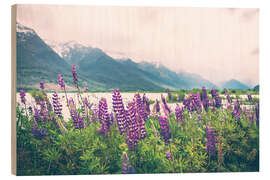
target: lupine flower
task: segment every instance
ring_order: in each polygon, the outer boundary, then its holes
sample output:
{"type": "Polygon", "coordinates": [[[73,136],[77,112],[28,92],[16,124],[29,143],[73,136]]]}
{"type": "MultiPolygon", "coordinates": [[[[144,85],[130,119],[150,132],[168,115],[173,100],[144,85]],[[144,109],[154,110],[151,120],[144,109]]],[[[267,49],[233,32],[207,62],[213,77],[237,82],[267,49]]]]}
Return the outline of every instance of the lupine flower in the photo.
{"type": "Polygon", "coordinates": [[[160,101],[156,100],[156,112],[159,113],[160,111],[160,107],[159,102],[160,101]]]}
{"type": "Polygon", "coordinates": [[[210,156],[211,155],[215,154],[216,150],[216,139],[215,132],[214,128],[210,127],[207,124],[206,128],[206,132],[207,144],[207,152],[210,156]]]}
{"type": "Polygon", "coordinates": [[[231,104],[228,104],[227,107],[228,110],[231,110],[231,104]]]}
{"type": "Polygon", "coordinates": [[[252,101],[252,97],[251,94],[247,94],[248,100],[248,101],[252,101]]]}
{"type": "Polygon", "coordinates": [[[142,100],[144,105],[145,103],[146,105],[146,96],[144,92],[142,100]]]}
{"type": "Polygon", "coordinates": [[[36,139],[40,139],[39,140],[44,138],[47,134],[47,132],[45,128],[42,128],[40,131],[39,129],[36,123],[37,122],[32,121],[32,130],[31,128],[32,133],[36,139]]]}
{"type": "Polygon", "coordinates": [[[46,124],[48,117],[48,111],[45,103],[42,99],[39,103],[39,104],[41,108],[40,113],[42,117],[43,115],[43,120],[46,124]]]}
{"type": "Polygon", "coordinates": [[[78,86],[78,81],[76,69],[75,65],[73,63],[72,68],[73,81],[76,87],[78,86]]]}
{"type": "Polygon", "coordinates": [[[158,117],[159,119],[160,128],[161,132],[161,135],[165,142],[165,145],[168,145],[170,142],[171,134],[169,126],[169,122],[166,116],[160,116],[158,117]]]}
{"type": "Polygon", "coordinates": [[[145,108],[147,113],[150,114],[150,102],[148,98],[146,98],[146,102],[145,107],[147,108],[145,108]]]}
{"type": "Polygon", "coordinates": [[[44,82],[40,82],[40,89],[44,90],[44,82]]]}
{"type": "Polygon", "coordinates": [[[161,94],[161,98],[164,106],[166,110],[170,115],[171,111],[166,101],[165,97],[161,94]]]}
{"type": "Polygon", "coordinates": [[[44,138],[47,134],[47,132],[45,128],[43,128],[40,130],[37,128],[33,128],[31,129],[32,133],[36,139],[40,139],[39,140],[44,138]]]}
{"type": "Polygon", "coordinates": [[[91,109],[92,105],[91,105],[86,97],[84,99],[84,103],[88,109],[91,109]]]}
{"type": "Polygon", "coordinates": [[[171,162],[172,158],[172,155],[170,151],[169,151],[165,153],[166,157],[166,159],[170,160],[171,162]]]}
{"type": "Polygon", "coordinates": [[[58,74],[58,83],[60,86],[60,87],[64,89],[65,87],[65,85],[63,77],[62,78],[61,74],[58,74]]]}
{"type": "Polygon", "coordinates": [[[123,152],[122,157],[122,174],[134,174],[135,172],[135,170],[132,166],[129,161],[129,159],[126,153],[127,152],[123,152]]]}
{"type": "Polygon", "coordinates": [[[105,136],[107,135],[111,125],[111,120],[108,112],[108,108],[107,103],[105,98],[102,98],[99,103],[99,108],[100,118],[99,116],[100,120],[98,121],[100,121],[102,125],[101,127],[101,131],[105,136]]]}
{"type": "Polygon", "coordinates": [[[20,94],[21,102],[24,104],[26,104],[26,98],[25,100],[26,92],[25,90],[20,90],[20,94]]]}
{"type": "Polygon", "coordinates": [[[237,100],[234,105],[233,114],[233,115],[235,118],[235,119],[239,121],[240,119],[240,114],[242,111],[238,100],[237,100]]]}
{"type": "Polygon", "coordinates": [[[188,98],[184,98],[183,101],[184,108],[189,110],[190,99],[188,98]]]}
{"type": "Polygon", "coordinates": [[[120,134],[122,134],[126,132],[127,125],[126,120],[126,111],[125,111],[121,95],[119,89],[117,89],[112,92],[113,93],[112,95],[113,105],[113,109],[116,115],[116,121],[118,125],[118,128],[120,132],[120,134]]]}
{"type": "Polygon", "coordinates": [[[74,102],[73,98],[70,98],[68,102],[69,103],[70,111],[73,122],[74,128],[76,129],[80,129],[84,128],[84,126],[83,117],[79,114],[81,113],[77,112],[75,103],[74,102]]]}
{"type": "Polygon", "coordinates": [[[169,100],[171,101],[172,100],[172,96],[170,91],[167,87],[167,92],[169,100]]]}
{"type": "Polygon", "coordinates": [[[53,103],[54,113],[60,117],[62,117],[62,106],[59,101],[58,95],[55,91],[53,94],[52,100],[53,98],[53,103]]]}
{"type": "Polygon", "coordinates": [[[184,116],[183,111],[184,113],[184,108],[183,107],[181,108],[178,103],[175,110],[176,121],[181,121],[182,126],[184,126],[184,116]]]}
{"type": "Polygon", "coordinates": [[[204,86],[202,89],[202,96],[203,106],[206,112],[207,110],[208,112],[209,102],[206,89],[204,86]]]}
{"type": "Polygon", "coordinates": [[[258,102],[255,106],[255,113],[256,119],[256,123],[259,127],[259,104],[258,102]]]}
{"type": "Polygon", "coordinates": [[[217,91],[216,91],[213,87],[211,91],[212,97],[213,97],[215,101],[215,105],[217,108],[222,106],[222,101],[217,91]]]}
{"type": "Polygon", "coordinates": [[[146,137],[145,122],[145,118],[146,118],[145,116],[144,109],[141,98],[139,93],[136,93],[134,96],[136,111],[138,115],[137,118],[138,116],[138,125],[140,132],[140,139],[142,139],[146,137]]]}
{"type": "Polygon", "coordinates": [[[35,107],[34,108],[34,117],[37,122],[40,122],[41,120],[41,116],[40,118],[41,114],[40,116],[40,110],[35,107]]]}
{"type": "Polygon", "coordinates": [[[195,106],[195,110],[196,109],[198,113],[200,113],[202,109],[201,105],[200,94],[199,93],[195,94],[191,94],[191,97],[192,101],[191,101],[194,108],[195,106]]]}
{"type": "Polygon", "coordinates": [[[232,104],[232,99],[228,93],[226,96],[228,103],[232,104]]]}
{"type": "Polygon", "coordinates": [[[138,143],[139,135],[140,135],[139,128],[136,115],[135,103],[134,101],[130,103],[129,103],[127,107],[127,115],[128,131],[128,135],[126,141],[128,145],[129,150],[132,151],[136,149],[138,143]]]}

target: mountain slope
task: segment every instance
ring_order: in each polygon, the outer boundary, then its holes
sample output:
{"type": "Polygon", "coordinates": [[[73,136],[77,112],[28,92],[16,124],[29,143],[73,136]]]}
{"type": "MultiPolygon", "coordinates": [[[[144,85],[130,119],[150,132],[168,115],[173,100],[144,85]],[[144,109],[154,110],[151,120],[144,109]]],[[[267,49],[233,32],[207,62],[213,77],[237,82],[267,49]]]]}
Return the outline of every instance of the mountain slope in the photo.
{"type": "Polygon", "coordinates": [[[250,89],[250,87],[243,83],[237,80],[233,79],[232,79],[228,81],[223,84],[223,88],[230,89],[242,89],[242,90],[246,89],[250,89]]]}
{"type": "MultiPolygon", "coordinates": [[[[57,78],[57,74],[62,74],[64,78],[66,83],[72,84],[72,79],[71,66],[67,63],[50,47],[41,39],[33,29],[29,28],[17,23],[17,34],[16,32],[17,40],[17,86],[20,87],[32,86],[42,81],[51,82],[57,84],[58,79],[57,78]]],[[[78,73],[82,81],[90,82],[85,76],[80,73],[78,73]]],[[[95,86],[101,86],[97,83],[91,81],[92,84],[95,84],[95,86]]]]}
{"type": "Polygon", "coordinates": [[[163,88],[153,82],[146,76],[147,72],[140,69],[133,65],[120,63],[104,53],[100,53],[98,57],[96,55],[94,59],[93,56],[85,56],[78,64],[80,70],[89,77],[92,77],[96,81],[105,84],[106,88],[109,89],[114,88],[118,88],[124,90],[162,90],[163,88]]]}

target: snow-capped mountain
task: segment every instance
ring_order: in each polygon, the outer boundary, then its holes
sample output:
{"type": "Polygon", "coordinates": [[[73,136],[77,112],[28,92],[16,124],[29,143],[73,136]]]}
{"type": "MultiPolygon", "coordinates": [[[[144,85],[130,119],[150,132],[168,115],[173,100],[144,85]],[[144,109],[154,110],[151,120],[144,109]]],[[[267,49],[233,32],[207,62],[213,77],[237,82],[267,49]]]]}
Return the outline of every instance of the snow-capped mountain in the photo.
{"type": "Polygon", "coordinates": [[[18,22],[16,22],[16,31],[21,40],[22,41],[26,41],[26,39],[30,37],[38,35],[36,33],[36,32],[32,29],[25,26],[24,26],[18,22]]]}
{"type": "Polygon", "coordinates": [[[45,40],[46,44],[48,44],[60,57],[64,58],[68,58],[70,54],[70,50],[71,51],[75,49],[80,52],[83,53],[87,52],[88,49],[91,48],[89,45],[84,45],[77,42],[73,40],[72,41],[62,42],[58,42],[50,40],[45,40]]]}

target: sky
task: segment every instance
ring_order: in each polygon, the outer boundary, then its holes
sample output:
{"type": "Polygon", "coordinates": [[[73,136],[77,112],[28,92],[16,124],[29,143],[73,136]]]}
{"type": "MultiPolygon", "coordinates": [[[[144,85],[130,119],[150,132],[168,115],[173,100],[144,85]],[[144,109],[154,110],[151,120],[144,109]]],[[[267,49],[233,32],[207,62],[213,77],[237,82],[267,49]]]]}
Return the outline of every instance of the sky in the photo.
{"type": "Polygon", "coordinates": [[[251,8],[247,9],[233,8],[200,8],[178,7],[132,7],[110,6],[86,6],[40,5],[19,5],[17,11],[17,21],[26,26],[34,29],[42,39],[59,42],[64,42],[74,40],[80,43],[85,44],[102,49],[111,56],[115,58],[130,58],[136,62],[146,61],[164,65],[172,70],[179,72],[183,71],[198,74],[216,84],[232,79],[236,79],[253,86],[259,84],[259,9],[251,8]]]}

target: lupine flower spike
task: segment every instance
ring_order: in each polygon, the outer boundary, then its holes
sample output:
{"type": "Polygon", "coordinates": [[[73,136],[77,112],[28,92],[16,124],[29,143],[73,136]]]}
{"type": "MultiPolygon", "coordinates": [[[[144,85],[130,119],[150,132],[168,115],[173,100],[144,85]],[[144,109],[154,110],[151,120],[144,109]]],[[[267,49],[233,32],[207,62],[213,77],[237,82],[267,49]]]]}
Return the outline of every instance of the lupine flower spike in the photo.
{"type": "Polygon", "coordinates": [[[206,125],[206,130],[207,146],[206,144],[207,148],[207,153],[210,155],[214,155],[216,151],[216,139],[215,132],[214,128],[210,127],[210,123],[208,123],[207,127],[206,125]]]}

